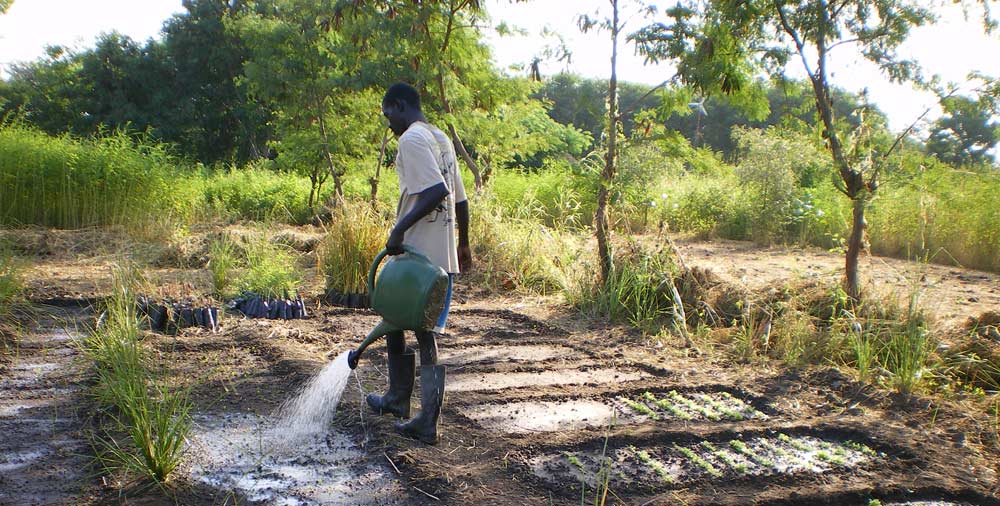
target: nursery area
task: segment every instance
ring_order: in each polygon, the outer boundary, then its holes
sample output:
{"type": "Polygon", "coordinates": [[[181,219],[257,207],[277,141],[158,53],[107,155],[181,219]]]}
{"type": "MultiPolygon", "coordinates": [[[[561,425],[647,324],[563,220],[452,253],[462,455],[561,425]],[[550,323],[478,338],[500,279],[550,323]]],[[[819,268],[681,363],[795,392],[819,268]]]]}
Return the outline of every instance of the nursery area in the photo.
{"type": "MultiPolygon", "coordinates": [[[[573,24],[615,54],[635,54],[650,73],[672,69],[652,86],[619,77],[612,58],[609,78],[583,77],[559,33],[524,66],[503,66],[495,60],[496,38],[524,36],[502,16],[524,2],[407,1],[190,0],[144,43],[116,32],[100,35],[92,48],[51,46],[38,61],[6,64],[0,78],[0,505],[570,505],[1000,506],[1000,170],[997,161],[1000,83],[982,70],[954,89],[897,52],[915,29],[935,26],[935,11],[918,2],[682,2],[668,9],[613,0],[573,24]],[[851,92],[850,72],[829,72],[825,55],[852,47],[887,78],[931,94],[935,107],[903,128],[865,92],[851,92]],[[381,258],[401,235],[399,213],[414,196],[424,221],[456,226],[460,271],[453,278],[412,250],[393,260],[381,258]],[[412,195],[400,181],[414,168],[399,122],[439,126],[430,154],[443,179],[412,195]],[[438,432],[403,435],[388,412],[439,405],[438,432]],[[451,309],[434,353],[412,331],[433,328],[448,293],[451,309]],[[417,97],[383,99],[398,81],[413,84],[417,97]],[[381,338],[390,326],[405,328],[408,350],[381,338]],[[413,391],[408,409],[399,388],[371,405],[391,381],[413,391]],[[447,204],[462,184],[467,203],[447,204]],[[413,277],[377,277],[396,268],[413,277]]],[[[972,25],[996,36],[988,2],[961,2],[972,25]]],[[[15,16],[20,2],[0,1],[0,16],[15,16]]]]}

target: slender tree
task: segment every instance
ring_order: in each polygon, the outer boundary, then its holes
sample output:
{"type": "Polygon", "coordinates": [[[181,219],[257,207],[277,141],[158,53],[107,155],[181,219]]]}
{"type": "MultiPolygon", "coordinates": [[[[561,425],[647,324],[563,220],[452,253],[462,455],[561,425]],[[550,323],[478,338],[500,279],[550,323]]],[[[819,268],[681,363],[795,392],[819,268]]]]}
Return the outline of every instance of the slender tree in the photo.
{"type": "Polygon", "coordinates": [[[935,3],[915,0],[713,0],[706,2],[684,1],[668,11],[669,22],[649,27],[642,35],[646,50],[666,54],[678,59],[682,73],[702,83],[715,79],[724,87],[765,71],[780,77],[791,59],[795,59],[807,73],[824,140],[837,173],[834,182],[836,188],[852,201],[852,221],[845,258],[845,291],[856,302],[860,296],[858,269],[859,254],[865,249],[866,208],[878,189],[880,176],[890,155],[901,143],[905,130],[887,150],[873,149],[865,122],[853,125],[838,120],[834,106],[833,86],[829,63],[832,51],[852,48],[879,67],[892,82],[925,83],[918,64],[898,56],[897,50],[915,28],[932,23],[935,3]]]}

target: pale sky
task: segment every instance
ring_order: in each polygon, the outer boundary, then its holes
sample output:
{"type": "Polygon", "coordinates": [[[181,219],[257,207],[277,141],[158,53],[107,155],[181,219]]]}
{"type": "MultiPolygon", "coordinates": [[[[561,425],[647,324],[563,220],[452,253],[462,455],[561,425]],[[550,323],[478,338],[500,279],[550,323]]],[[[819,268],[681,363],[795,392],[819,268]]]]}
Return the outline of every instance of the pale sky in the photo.
{"type": "MultiPolygon", "coordinates": [[[[15,0],[7,15],[0,15],[0,65],[42,57],[45,45],[65,45],[81,48],[92,47],[99,33],[115,30],[141,42],[158,35],[163,22],[173,14],[185,11],[179,0],[15,0]]],[[[608,77],[610,50],[606,34],[600,33],[581,34],[576,27],[576,16],[606,8],[608,0],[537,0],[513,4],[506,0],[488,0],[486,4],[496,24],[502,21],[527,30],[528,35],[501,38],[489,34],[487,39],[494,47],[497,64],[502,67],[528,63],[544,46],[556,43],[554,38],[543,38],[539,34],[546,27],[562,36],[573,52],[572,64],[567,69],[588,77],[608,77]]],[[[957,8],[949,7],[941,12],[941,21],[933,27],[919,30],[904,47],[902,54],[919,59],[928,74],[937,73],[947,80],[962,82],[969,71],[978,70],[990,75],[1000,76],[1000,36],[984,36],[976,18],[966,22],[957,8]]],[[[897,131],[904,128],[934,103],[933,97],[913,91],[908,87],[890,85],[870,65],[859,61],[849,46],[841,46],[832,55],[833,83],[852,91],[868,88],[873,101],[890,116],[890,127],[897,131]]],[[[656,84],[672,74],[671,68],[644,66],[631,47],[626,45],[619,50],[619,80],[656,84]]],[[[552,62],[542,66],[544,76],[567,68],[564,64],[552,62]]],[[[632,19],[625,31],[637,29],[641,20],[632,19]]],[[[801,76],[801,65],[795,60],[791,68],[801,76]]],[[[991,1],[995,12],[1000,2],[991,1]]]]}

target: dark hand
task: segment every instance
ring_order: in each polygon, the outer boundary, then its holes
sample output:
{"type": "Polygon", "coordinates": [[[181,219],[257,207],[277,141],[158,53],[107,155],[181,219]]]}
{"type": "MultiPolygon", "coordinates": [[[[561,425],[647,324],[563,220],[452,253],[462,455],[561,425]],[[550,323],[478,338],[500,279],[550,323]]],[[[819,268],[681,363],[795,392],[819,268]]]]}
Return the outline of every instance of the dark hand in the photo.
{"type": "Polygon", "coordinates": [[[473,259],[470,247],[467,245],[461,245],[457,247],[457,253],[460,269],[463,273],[471,269],[473,265],[473,259]]]}
{"type": "Polygon", "coordinates": [[[403,232],[399,232],[394,228],[390,234],[385,246],[385,249],[388,255],[392,256],[401,254],[404,252],[403,247],[403,240],[404,234],[403,232]]]}

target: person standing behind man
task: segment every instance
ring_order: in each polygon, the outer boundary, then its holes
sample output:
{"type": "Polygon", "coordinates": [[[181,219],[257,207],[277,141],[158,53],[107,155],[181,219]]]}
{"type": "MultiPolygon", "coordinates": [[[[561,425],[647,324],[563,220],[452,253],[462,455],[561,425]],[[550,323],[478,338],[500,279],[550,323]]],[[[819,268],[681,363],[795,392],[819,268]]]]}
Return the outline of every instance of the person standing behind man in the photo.
{"type": "MultiPolygon", "coordinates": [[[[408,83],[396,83],[388,89],[382,101],[382,111],[399,142],[395,163],[400,189],[396,223],[391,231],[385,247],[389,255],[402,254],[404,245],[414,248],[449,274],[449,284],[444,308],[434,328],[415,332],[420,354],[421,411],[413,418],[395,425],[397,431],[430,444],[437,444],[438,420],[444,395],[445,367],[437,365],[437,337],[444,331],[449,310],[454,275],[471,267],[472,257],[468,239],[469,210],[453,145],[446,134],[429,123],[422,112],[418,91],[408,83]],[[458,235],[456,240],[456,222],[458,226],[458,235]]],[[[415,360],[414,351],[406,346],[403,331],[387,334],[386,341],[389,370],[389,386],[384,395],[369,394],[366,399],[370,407],[379,414],[389,413],[405,419],[409,417],[411,396],[414,385],[415,360]]]]}

